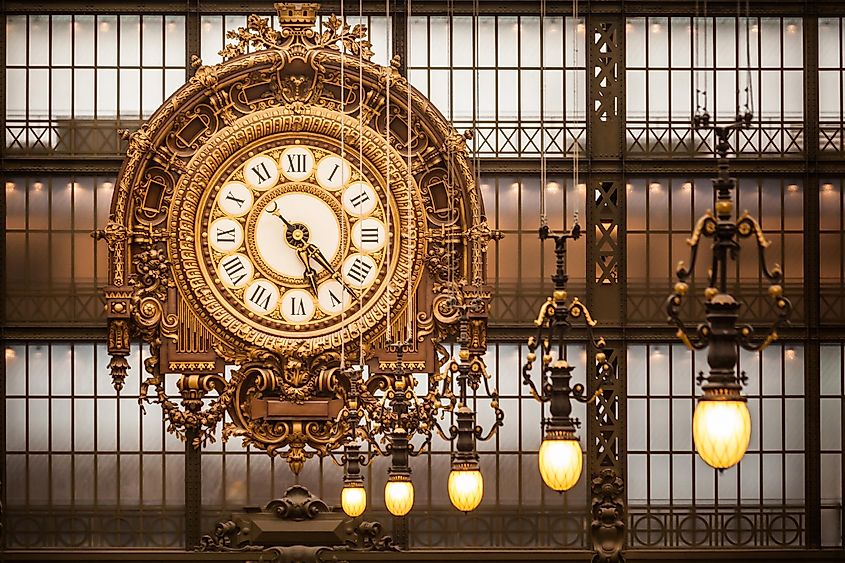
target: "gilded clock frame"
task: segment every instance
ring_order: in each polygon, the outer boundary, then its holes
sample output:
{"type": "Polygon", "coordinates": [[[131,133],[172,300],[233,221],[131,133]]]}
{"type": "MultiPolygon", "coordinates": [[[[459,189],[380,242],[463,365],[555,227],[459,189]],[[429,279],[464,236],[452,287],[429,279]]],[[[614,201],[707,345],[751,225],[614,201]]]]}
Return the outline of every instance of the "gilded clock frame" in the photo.
{"type": "MultiPolygon", "coordinates": [[[[240,435],[246,443],[286,457],[296,472],[308,456],[329,454],[351,437],[339,414],[355,407],[348,395],[351,383],[339,366],[344,345],[369,365],[371,391],[391,385],[398,358],[388,333],[387,316],[362,315],[363,347],[356,349],[355,340],[329,336],[315,339],[277,338],[263,333],[260,326],[231,317],[215,299],[202,297],[213,293],[198,265],[198,247],[203,241],[196,219],[203,194],[230,154],[273,133],[312,129],[373,154],[367,161],[390,162],[392,193],[404,211],[413,205],[413,219],[406,234],[412,260],[397,262],[395,283],[403,309],[393,311],[391,330],[394,342],[400,333],[407,340],[402,365],[409,371],[426,373],[439,386],[449,382],[438,374],[447,360],[442,342],[456,333],[459,322],[463,323],[468,350],[475,356],[485,352],[490,291],[485,284],[486,248],[491,237],[466,145],[472,132],[458,133],[436,108],[400,74],[398,56],[385,67],[370,62],[372,51],[363,25],[349,26],[333,15],[324,21],[324,33],[314,31],[319,4],[276,5],[282,30],[272,29],[266,19],[250,15],[246,26],[228,34],[235,42],[222,50],[223,63],[207,67],[194,56],[195,73],[135,133],[122,132],[129,146],[116,183],[109,223],[97,235],[109,244],[109,286],[105,288],[111,375],[116,389],[122,388],[129,369],[127,358],[132,337],[147,341],[152,356],[145,362],[147,377],[141,384],[140,400],[160,403],[170,431],[199,445],[215,438],[215,431],[227,410],[233,422],[224,427],[223,436],[240,435]],[[167,377],[176,377],[180,397],[170,397],[164,385],[167,377]],[[225,366],[239,364],[231,374],[225,366]],[[273,420],[270,411],[283,413],[273,420]]],[[[377,302],[382,314],[387,303],[377,302]]]]}

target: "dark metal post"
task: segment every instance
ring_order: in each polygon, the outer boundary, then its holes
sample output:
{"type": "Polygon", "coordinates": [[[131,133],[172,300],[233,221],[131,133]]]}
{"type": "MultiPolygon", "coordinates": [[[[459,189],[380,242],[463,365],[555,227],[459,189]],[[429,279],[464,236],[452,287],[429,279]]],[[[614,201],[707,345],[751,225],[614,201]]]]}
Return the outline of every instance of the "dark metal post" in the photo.
{"type": "Polygon", "coordinates": [[[805,2],[806,15],[803,19],[804,55],[804,104],[806,167],[804,178],[804,218],[803,225],[804,265],[803,280],[805,303],[804,368],[805,474],[806,546],[816,548],[821,547],[821,475],[820,370],[820,281],[819,192],[820,179],[817,170],[819,135],[818,58],[819,52],[817,7],[815,2],[805,2]]]}
{"type": "Polygon", "coordinates": [[[194,429],[188,429],[186,433],[185,455],[185,549],[190,550],[195,546],[199,545],[202,529],[201,525],[202,491],[201,476],[202,472],[201,461],[201,446],[195,448],[193,444],[198,432],[194,429]]]}

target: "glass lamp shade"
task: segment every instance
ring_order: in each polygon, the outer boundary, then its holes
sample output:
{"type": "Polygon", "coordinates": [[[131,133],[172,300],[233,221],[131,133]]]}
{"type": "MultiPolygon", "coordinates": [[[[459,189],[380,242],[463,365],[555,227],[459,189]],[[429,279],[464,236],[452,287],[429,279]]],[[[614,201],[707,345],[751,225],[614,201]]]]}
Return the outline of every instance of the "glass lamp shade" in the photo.
{"type": "Polygon", "coordinates": [[[408,479],[395,479],[391,476],[385,486],[385,504],[389,512],[395,516],[403,516],[410,512],[414,502],[414,490],[413,483],[408,479]]]}
{"type": "Polygon", "coordinates": [[[573,439],[544,439],[539,450],[539,468],[542,477],[547,486],[557,491],[565,491],[570,489],[578,482],[582,470],[583,454],[579,440],[573,439]]]}
{"type": "Polygon", "coordinates": [[[344,511],[347,515],[353,518],[359,516],[365,511],[367,502],[366,490],[361,485],[344,486],[341,495],[341,504],[344,511]]]}
{"type": "Polygon", "coordinates": [[[451,502],[457,509],[463,512],[469,512],[475,509],[481,502],[483,495],[483,476],[479,470],[463,470],[453,469],[450,473],[448,480],[448,491],[451,502]]]}
{"type": "Polygon", "coordinates": [[[725,469],[736,465],[743,457],[748,447],[751,433],[751,420],[746,401],[732,400],[700,400],[693,415],[693,436],[698,453],[707,464],[718,469],[725,469]]]}

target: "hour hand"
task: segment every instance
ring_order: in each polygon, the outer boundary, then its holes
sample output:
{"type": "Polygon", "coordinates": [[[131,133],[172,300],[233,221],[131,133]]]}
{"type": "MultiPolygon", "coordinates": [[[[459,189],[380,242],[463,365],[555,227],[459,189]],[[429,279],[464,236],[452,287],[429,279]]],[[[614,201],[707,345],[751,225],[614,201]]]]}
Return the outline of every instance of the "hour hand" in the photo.
{"type": "Polygon", "coordinates": [[[267,208],[267,212],[279,218],[283,221],[285,225],[289,230],[294,228],[293,224],[288,221],[281,213],[276,202],[273,202],[273,209],[267,208]]]}
{"type": "Polygon", "coordinates": [[[308,254],[304,248],[296,250],[296,252],[298,257],[305,267],[304,276],[307,279],[315,297],[316,297],[318,293],[316,277],[317,277],[317,273],[309,262],[308,254]]]}

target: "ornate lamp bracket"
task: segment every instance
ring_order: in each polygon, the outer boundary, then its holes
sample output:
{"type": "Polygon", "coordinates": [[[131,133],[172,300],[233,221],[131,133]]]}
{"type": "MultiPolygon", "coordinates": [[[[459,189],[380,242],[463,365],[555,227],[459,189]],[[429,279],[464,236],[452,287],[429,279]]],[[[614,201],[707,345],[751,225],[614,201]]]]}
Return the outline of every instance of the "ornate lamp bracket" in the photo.
{"type": "MultiPolygon", "coordinates": [[[[713,181],[715,196],[715,216],[710,209],[699,219],[687,243],[690,247],[690,266],[680,261],[676,270],[677,282],[665,305],[669,322],[676,326],[678,338],[691,350],[700,350],[711,345],[719,349],[725,348],[725,353],[734,358],[730,366],[722,366],[732,372],[736,362],[735,344],[752,351],[762,350],[778,338],[778,330],[787,324],[792,311],[791,302],[783,296],[783,274],[779,264],[769,269],[764,252],[770,244],[758,222],[746,211],[735,220],[732,192],[736,187],[736,179],[729,176],[728,154],[731,149],[730,136],[734,131],[750,127],[752,115],[746,111],[728,125],[712,127],[716,137],[716,150],[718,161],[718,175],[713,181]],[[753,328],[748,324],[737,325],[739,304],[728,290],[728,263],[737,260],[740,249],[740,239],[753,237],[756,246],[760,270],[769,282],[768,295],[773,299],[777,315],[764,338],[755,343],[753,328]],[[707,274],[707,286],[704,291],[706,320],[698,326],[693,337],[681,317],[681,308],[695,269],[700,244],[703,237],[712,239],[712,262],[707,274]],[[728,351],[729,344],[734,346],[734,351],[728,351]]],[[[706,113],[693,118],[695,129],[710,128],[710,116],[706,113]]]]}
{"type": "MultiPolygon", "coordinates": [[[[746,382],[745,374],[736,372],[740,347],[752,351],[760,351],[778,338],[778,330],[787,324],[792,310],[791,302],[783,296],[783,274],[779,266],[768,267],[764,251],[769,245],[760,226],[747,210],[735,220],[733,193],[737,181],[729,175],[730,134],[751,126],[751,112],[745,112],[725,126],[714,126],[719,175],[713,179],[715,214],[710,210],[698,220],[688,243],[691,248],[690,267],[680,262],[676,271],[677,281],[666,302],[668,321],[676,326],[678,338],[692,350],[707,349],[708,374],[700,373],[697,379],[703,391],[693,418],[693,435],[699,455],[712,467],[723,470],[739,462],[747,449],[751,433],[751,421],[742,388],[746,382]],[[747,324],[738,324],[741,303],[731,292],[728,281],[730,263],[738,260],[741,239],[752,237],[757,247],[760,272],[770,282],[768,293],[773,300],[777,313],[764,338],[755,340],[753,328],[747,324]],[[681,307],[695,269],[696,260],[702,237],[711,238],[712,256],[704,296],[705,321],[697,326],[697,335],[691,337],[681,317],[681,307]],[[715,417],[734,417],[724,426],[729,430],[713,431],[715,417]]],[[[695,129],[710,128],[710,116],[706,113],[694,118],[695,129]]]]}
{"type": "Polygon", "coordinates": [[[535,321],[536,334],[528,339],[527,344],[529,351],[522,369],[523,383],[528,386],[533,397],[541,403],[550,403],[550,417],[545,422],[548,432],[559,437],[572,438],[580,422],[571,415],[572,410],[571,399],[584,403],[593,402],[603,391],[600,386],[592,396],[586,396],[584,384],[570,385],[573,368],[564,357],[565,336],[571,327],[571,319],[583,320],[591,343],[599,350],[595,358],[601,381],[605,381],[613,373],[604,351],[605,343],[603,338],[595,339],[592,328],[597,324],[587,306],[576,297],[569,299],[566,289],[568,278],[566,271],[566,245],[569,240],[577,240],[582,235],[576,214],[574,226],[567,232],[555,235],[545,223],[539,230],[539,238],[543,240],[552,239],[555,244],[556,269],[551,278],[554,283],[554,292],[541,306],[535,321]],[[533,365],[538,356],[538,349],[541,356],[541,373],[539,386],[532,378],[533,365]]]}

